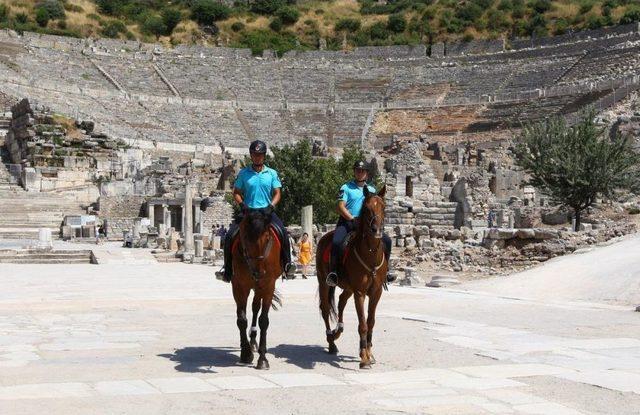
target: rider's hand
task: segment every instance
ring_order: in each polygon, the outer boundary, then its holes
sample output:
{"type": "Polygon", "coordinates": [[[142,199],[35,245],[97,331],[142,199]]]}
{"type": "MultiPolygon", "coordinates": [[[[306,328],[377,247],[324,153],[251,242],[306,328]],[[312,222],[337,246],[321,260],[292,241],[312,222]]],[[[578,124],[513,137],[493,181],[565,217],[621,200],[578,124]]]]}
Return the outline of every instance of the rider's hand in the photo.
{"type": "Polygon", "coordinates": [[[274,205],[270,203],[264,210],[265,215],[269,216],[273,213],[275,209],[274,205]]]}

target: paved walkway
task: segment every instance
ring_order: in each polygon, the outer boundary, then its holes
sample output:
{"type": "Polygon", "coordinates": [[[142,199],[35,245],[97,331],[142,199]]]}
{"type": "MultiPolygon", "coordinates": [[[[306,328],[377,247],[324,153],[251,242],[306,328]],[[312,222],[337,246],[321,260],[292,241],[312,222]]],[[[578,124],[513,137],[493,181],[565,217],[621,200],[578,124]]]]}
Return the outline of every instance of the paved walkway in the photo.
{"type": "Polygon", "coordinates": [[[0,264],[0,414],[30,414],[45,411],[50,414],[310,413],[320,413],[533,414],[638,414],[640,410],[640,315],[626,306],[572,302],[549,302],[504,297],[493,294],[455,290],[392,287],[381,301],[374,337],[374,350],[378,363],[369,371],[358,370],[356,320],[352,304],[348,307],[345,336],[339,340],[339,356],[325,354],[324,329],[317,308],[315,280],[290,280],[278,284],[284,298],[284,309],[271,313],[268,356],[272,369],[264,372],[237,364],[238,336],[229,285],[213,280],[213,267],[181,264],[27,265],[0,264]]]}

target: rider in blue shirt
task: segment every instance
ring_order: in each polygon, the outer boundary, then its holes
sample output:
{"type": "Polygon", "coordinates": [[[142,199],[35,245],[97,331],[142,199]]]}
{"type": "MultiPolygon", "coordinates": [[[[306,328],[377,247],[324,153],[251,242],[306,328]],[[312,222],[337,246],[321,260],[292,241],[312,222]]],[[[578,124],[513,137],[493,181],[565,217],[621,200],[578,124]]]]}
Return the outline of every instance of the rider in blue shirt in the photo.
{"type": "MultiPolygon", "coordinates": [[[[355,221],[360,215],[365,197],[363,192],[364,186],[367,186],[369,191],[375,193],[375,188],[366,183],[369,171],[367,164],[363,161],[358,161],[353,165],[354,173],[354,179],[344,184],[340,189],[338,195],[338,211],[340,216],[333,236],[331,254],[330,272],[327,276],[326,281],[329,286],[336,286],[338,279],[337,270],[340,247],[348,233],[356,229],[355,221]]],[[[389,236],[385,233],[383,239],[387,261],[390,261],[391,246],[392,242],[389,236]]],[[[396,278],[389,272],[387,276],[387,281],[392,282],[396,278]]]]}
{"type": "Polygon", "coordinates": [[[282,235],[281,246],[281,259],[286,275],[291,276],[295,271],[295,266],[291,261],[290,243],[287,231],[279,217],[275,214],[275,207],[281,199],[281,184],[277,172],[264,164],[267,148],[266,144],[259,140],[252,142],[249,149],[252,165],[244,168],[238,174],[234,185],[233,196],[235,201],[241,209],[241,214],[231,225],[226,235],[224,243],[224,259],[223,280],[229,282],[232,275],[232,254],[231,249],[232,241],[237,232],[242,216],[247,209],[263,209],[266,213],[271,215],[271,223],[277,227],[282,235]]]}

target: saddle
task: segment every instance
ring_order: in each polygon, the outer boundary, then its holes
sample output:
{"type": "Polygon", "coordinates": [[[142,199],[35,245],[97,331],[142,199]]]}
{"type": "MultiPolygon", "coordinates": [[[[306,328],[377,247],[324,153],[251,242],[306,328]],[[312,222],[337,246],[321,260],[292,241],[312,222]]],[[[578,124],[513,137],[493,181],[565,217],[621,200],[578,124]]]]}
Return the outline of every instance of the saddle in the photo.
{"type": "MultiPolygon", "coordinates": [[[[276,242],[279,249],[281,249],[283,242],[284,234],[283,236],[282,230],[273,224],[270,224],[269,229],[276,242]]],[[[236,253],[239,248],[240,243],[239,232],[239,227],[237,227],[235,231],[231,236],[231,255],[237,254],[236,253]]]]}
{"type": "MultiPolygon", "coordinates": [[[[338,266],[343,265],[348,257],[350,249],[350,245],[356,233],[355,231],[350,231],[347,235],[341,244],[338,254],[338,266]]],[[[331,258],[331,251],[332,247],[330,243],[325,249],[323,253],[322,259],[324,263],[329,263],[331,258]]],[[[332,235],[328,238],[332,238],[334,231],[330,231],[329,234],[332,235]]]]}

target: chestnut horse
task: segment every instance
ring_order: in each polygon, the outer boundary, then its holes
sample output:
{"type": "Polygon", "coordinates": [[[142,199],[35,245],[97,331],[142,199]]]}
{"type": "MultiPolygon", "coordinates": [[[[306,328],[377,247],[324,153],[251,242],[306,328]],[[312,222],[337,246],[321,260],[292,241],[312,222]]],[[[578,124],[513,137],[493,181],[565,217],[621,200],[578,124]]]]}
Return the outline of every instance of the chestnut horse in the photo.
{"type": "Polygon", "coordinates": [[[239,236],[233,244],[232,248],[233,256],[233,266],[232,289],[237,308],[237,325],[240,332],[240,344],[241,348],[240,363],[251,364],[254,357],[253,353],[257,351],[259,355],[256,369],[269,369],[269,365],[266,355],[267,348],[266,344],[269,321],[268,315],[270,308],[277,309],[276,304],[281,305],[281,301],[275,287],[276,281],[283,272],[280,260],[280,243],[275,232],[271,227],[271,216],[267,214],[261,209],[249,209],[239,226],[239,236]],[[250,331],[250,342],[247,336],[247,320],[246,311],[249,293],[253,289],[254,293],[252,304],[252,323],[250,331]],[[259,323],[260,330],[259,346],[256,340],[258,329],[255,322],[259,323]],[[258,311],[260,315],[258,320],[258,311]]]}
{"type": "Polygon", "coordinates": [[[358,329],[360,337],[360,368],[370,368],[375,361],[372,352],[372,337],[375,320],[375,312],[382,293],[388,268],[388,262],[384,254],[384,245],[382,240],[384,220],[384,197],[386,185],[377,194],[369,192],[367,186],[364,186],[364,200],[355,235],[351,240],[339,274],[338,285],[343,290],[339,297],[337,317],[338,321],[336,329],[331,330],[330,320],[336,320],[335,295],[335,287],[329,287],[326,283],[326,277],[329,271],[329,259],[333,232],[325,234],[318,243],[316,259],[317,275],[319,284],[320,310],[326,326],[326,338],[329,344],[328,352],[335,355],[338,351],[335,342],[344,330],[343,315],[344,309],[349,298],[354,294],[355,306],[359,322],[358,329]],[[367,316],[365,316],[365,296],[369,297],[367,316]]]}

